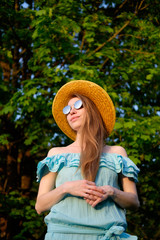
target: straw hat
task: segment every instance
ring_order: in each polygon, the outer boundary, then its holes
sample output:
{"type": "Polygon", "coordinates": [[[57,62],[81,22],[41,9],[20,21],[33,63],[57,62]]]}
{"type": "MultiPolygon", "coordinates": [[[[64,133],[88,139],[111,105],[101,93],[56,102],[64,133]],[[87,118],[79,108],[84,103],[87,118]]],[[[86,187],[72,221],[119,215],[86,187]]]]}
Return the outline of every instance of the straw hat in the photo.
{"type": "Polygon", "coordinates": [[[105,90],[98,85],[90,81],[82,80],[75,80],[67,83],[60,88],[55,97],[52,106],[52,110],[53,116],[56,122],[59,127],[65,134],[66,135],[73,140],[77,139],[76,138],[76,132],[72,130],[67,121],[66,116],[62,113],[63,108],[67,105],[69,100],[75,94],[80,94],[85,96],[92,100],[97,107],[101,115],[105,125],[108,135],[112,132],[115,122],[115,109],[113,103],[111,99],[105,90]]]}

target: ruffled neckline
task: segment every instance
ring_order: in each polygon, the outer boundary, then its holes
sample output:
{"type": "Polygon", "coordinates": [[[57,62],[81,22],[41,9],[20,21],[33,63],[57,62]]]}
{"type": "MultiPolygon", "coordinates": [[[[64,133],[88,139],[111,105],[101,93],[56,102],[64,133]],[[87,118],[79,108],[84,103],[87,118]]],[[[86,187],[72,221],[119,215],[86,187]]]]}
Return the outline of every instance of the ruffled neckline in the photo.
{"type": "MultiPolygon", "coordinates": [[[[52,172],[56,172],[60,171],[63,167],[79,167],[80,155],[80,153],[59,153],[61,154],[56,154],[52,156],[46,158],[38,163],[37,170],[37,181],[40,181],[43,176],[46,175],[49,171],[52,172]]],[[[128,177],[132,179],[136,182],[138,181],[138,174],[140,170],[138,168],[128,157],[123,157],[122,155],[115,153],[109,153],[103,152],[100,158],[99,167],[105,167],[110,169],[118,173],[122,172],[123,175],[128,177]]]]}
{"type": "MultiPolygon", "coordinates": [[[[62,153],[59,153],[45,158],[53,158],[57,156],[62,156],[65,155],[63,156],[74,155],[72,156],[76,155],[80,156],[81,153],[79,152],[75,153],[77,152],[66,152],[62,153]]],[[[102,152],[101,157],[101,158],[106,155],[109,155],[107,156],[111,155],[120,156],[124,158],[129,158],[124,156],[123,156],[120,154],[116,153],[102,152]]]]}

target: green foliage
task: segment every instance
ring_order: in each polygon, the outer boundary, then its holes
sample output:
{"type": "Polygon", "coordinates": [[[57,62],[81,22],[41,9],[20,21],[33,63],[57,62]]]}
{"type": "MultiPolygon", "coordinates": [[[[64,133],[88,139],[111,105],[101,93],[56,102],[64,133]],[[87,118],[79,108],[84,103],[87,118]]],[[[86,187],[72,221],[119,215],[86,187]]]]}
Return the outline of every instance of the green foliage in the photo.
{"type": "Polygon", "coordinates": [[[1,160],[0,175],[1,203],[2,207],[1,214],[8,222],[8,228],[4,235],[11,239],[41,239],[44,231],[43,217],[37,216],[34,209],[35,197],[31,192],[34,182],[37,162],[45,157],[49,149],[54,146],[66,145],[71,142],[58,128],[52,117],[51,109],[53,99],[58,89],[65,83],[73,79],[86,79],[99,84],[109,93],[115,105],[117,118],[114,130],[111,136],[107,139],[107,143],[113,145],[121,145],[125,148],[130,158],[137,164],[141,171],[139,177],[138,190],[142,207],[135,213],[128,211],[128,231],[138,236],[142,239],[150,239],[155,240],[160,238],[159,225],[158,219],[160,215],[159,208],[159,195],[158,186],[160,174],[159,143],[160,110],[159,106],[160,84],[159,80],[160,72],[160,43],[159,39],[160,27],[159,23],[160,15],[159,0],[134,1],[136,0],[126,1],[119,0],[111,1],[94,1],[90,0],[82,1],[65,0],[61,1],[49,0],[26,1],[28,7],[23,6],[24,1],[2,0],[0,4],[0,20],[1,24],[0,33],[0,132],[0,140],[1,160]],[[24,191],[23,187],[23,176],[28,176],[31,182],[24,191]],[[18,227],[16,233],[11,226],[15,220],[18,227]]]}
{"type": "Polygon", "coordinates": [[[24,196],[18,191],[11,191],[8,195],[4,195],[0,194],[0,204],[1,208],[0,213],[2,217],[5,214],[7,214],[8,222],[11,222],[16,223],[12,227],[13,229],[14,227],[15,236],[11,236],[13,240],[32,239],[41,239],[41,238],[46,230],[44,225],[42,225],[43,220],[44,216],[39,217],[35,211],[35,200],[31,200],[28,198],[24,196]],[[22,223],[18,226],[16,225],[18,222],[22,223]],[[38,230],[40,229],[41,231],[38,230]]]}

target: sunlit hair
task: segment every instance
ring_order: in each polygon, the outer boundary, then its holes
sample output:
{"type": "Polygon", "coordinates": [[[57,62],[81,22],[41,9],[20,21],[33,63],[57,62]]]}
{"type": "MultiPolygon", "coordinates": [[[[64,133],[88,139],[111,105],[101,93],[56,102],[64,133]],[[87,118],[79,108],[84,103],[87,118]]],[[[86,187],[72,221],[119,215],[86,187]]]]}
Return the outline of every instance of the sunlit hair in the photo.
{"type": "Polygon", "coordinates": [[[81,129],[81,150],[80,165],[82,176],[86,179],[91,181],[95,181],[95,180],[99,167],[100,156],[102,152],[104,145],[104,139],[107,135],[102,118],[95,104],[88,98],[84,96],[75,93],[74,97],[77,97],[81,99],[83,103],[83,105],[86,110],[86,114],[81,129]]]}

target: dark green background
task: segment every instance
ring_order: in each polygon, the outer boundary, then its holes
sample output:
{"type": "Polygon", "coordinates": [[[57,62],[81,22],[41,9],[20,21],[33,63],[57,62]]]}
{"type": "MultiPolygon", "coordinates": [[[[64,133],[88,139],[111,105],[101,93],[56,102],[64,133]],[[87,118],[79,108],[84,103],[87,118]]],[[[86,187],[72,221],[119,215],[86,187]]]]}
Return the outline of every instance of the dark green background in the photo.
{"type": "Polygon", "coordinates": [[[36,181],[36,167],[38,162],[44,158],[51,147],[65,145],[70,142],[57,127],[52,117],[51,108],[53,99],[58,89],[65,83],[73,79],[85,79],[97,83],[107,91],[115,104],[117,117],[114,131],[107,140],[107,144],[123,146],[132,160],[137,164],[141,171],[139,175],[139,182],[137,186],[141,204],[138,211],[127,211],[128,232],[139,236],[139,239],[153,240],[160,239],[160,196],[159,192],[160,166],[159,152],[160,100],[160,5],[158,0],[119,0],[111,1],[89,0],[60,0],[41,0],[37,1],[1,0],[0,5],[0,221],[1,239],[21,240],[26,239],[30,240],[43,239],[46,228],[43,221],[44,215],[38,216],[34,208],[38,185],[36,181]]]}

